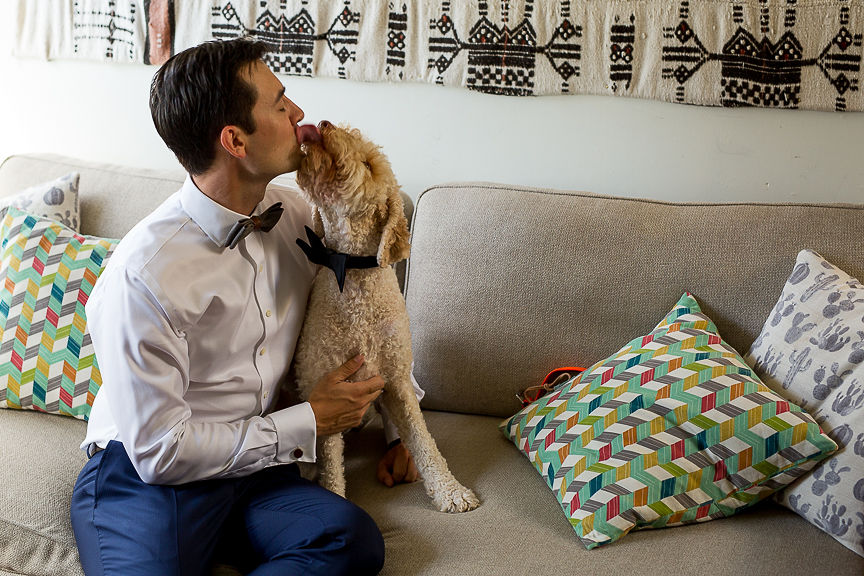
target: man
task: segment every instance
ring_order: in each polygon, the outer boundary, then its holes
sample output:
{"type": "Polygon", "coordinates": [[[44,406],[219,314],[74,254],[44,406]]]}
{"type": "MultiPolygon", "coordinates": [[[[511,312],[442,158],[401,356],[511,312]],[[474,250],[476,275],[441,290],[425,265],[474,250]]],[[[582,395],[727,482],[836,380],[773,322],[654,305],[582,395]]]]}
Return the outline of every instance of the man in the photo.
{"type": "MultiPolygon", "coordinates": [[[[82,564],[87,575],[206,575],[217,553],[234,552],[227,560],[254,574],[375,574],[382,568],[384,553],[383,538],[371,518],[362,509],[300,477],[295,462],[314,462],[316,435],[337,433],[358,425],[369,406],[383,391],[384,381],[378,376],[359,382],[348,381],[364,362],[361,354],[322,378],[305,403],[274,410],[280,381],[287,375],[315,270],[294,244],[311,214],[298,196],[265,190],[274,176],[296,170],[302,156],[299,138],[317,137],[313,127],[297,128],[304,112],[285,96],[285,88],[261,60],[266,46],[245,39],[226,42],[209,42],[175,55],[155,74],[149,102],[157,131],[190,175],[181,189],[129,232],[117,248],[87,303],[88,324],[105,383],[95,399],[83,447],[90,457],[74,488],[71,516],[82,564]]],[[[418,478],[409,452],[396,441],[379,465],[379,479],[387,485],[418,478]]]]}

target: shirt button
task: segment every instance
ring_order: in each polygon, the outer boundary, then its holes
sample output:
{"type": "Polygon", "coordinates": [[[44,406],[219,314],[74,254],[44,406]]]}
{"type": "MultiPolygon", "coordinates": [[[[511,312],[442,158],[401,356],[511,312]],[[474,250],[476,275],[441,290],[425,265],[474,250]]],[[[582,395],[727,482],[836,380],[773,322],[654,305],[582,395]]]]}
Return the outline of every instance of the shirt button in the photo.
{"type": "Polygon", "coordinates": [[[259,354],[263,356],[265,354],[266,350],[265,346],[264,348],[263,346],[260,350],[259,354]]]}
{"type": "Polygon", "coordinates": [[[271,310],[267,310],[265,313],[266,317],[270,317],[272,316],[272,312],[271,310]]]}
{"type": "Polygon", "coordinates": [[[263,266],[264,268],[263,264],[259,264],[258,269],[259,272],[262,272],[263,270],[263,266]]]}
{"type": "Polygon", "coordinates": [[[303,455],[303,451],[302,449],[298,447],[293,451],[292,456],[296,459],[300,459],[303,455]]]}

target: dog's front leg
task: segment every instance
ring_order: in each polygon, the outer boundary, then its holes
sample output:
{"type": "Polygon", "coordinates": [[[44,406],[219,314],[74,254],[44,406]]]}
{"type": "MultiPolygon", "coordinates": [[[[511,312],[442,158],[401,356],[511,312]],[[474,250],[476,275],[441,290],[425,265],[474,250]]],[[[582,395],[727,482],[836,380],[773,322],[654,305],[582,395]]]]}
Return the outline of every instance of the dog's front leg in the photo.
{"type": "Polygon", "coordinates": [[[399,431],[401,439],[412,455],[422,477],[427,492],[432,498],[437,508],[443,512],[467,512],[480,506],[480,501],[472,491],[464,486],[452,475],[444,458],[427,428],[410,381],[410,376],[406,376],[404,385],[388,386],[381,399],[388,413],[399,431]]]}
{"type": "Polygon", "coordinates": [[[318,438],[318,458],[319,484],[325,488],[340,496],[345,497],[346,491],[346,484],[344,470],[344,441],[342,432],[318,438]]]}

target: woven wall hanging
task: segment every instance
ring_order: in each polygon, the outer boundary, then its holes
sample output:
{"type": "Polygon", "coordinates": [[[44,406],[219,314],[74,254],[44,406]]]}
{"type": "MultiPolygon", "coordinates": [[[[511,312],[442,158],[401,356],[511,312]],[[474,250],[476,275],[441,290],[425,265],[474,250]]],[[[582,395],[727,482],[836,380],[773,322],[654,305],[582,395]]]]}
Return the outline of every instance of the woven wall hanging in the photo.
{"type": "Polygon", "coordinates": [[[158,65],[178,51],[206,40],[250,36],[269,43],[268,63],[276,73],[308,77],[323,76],[371,82],[423,82],[461,87],[495,95],[530,96],[569,94],[617,95],[702,105],[864,111],[860,89],[864,0],[502,0],[497,2],[429,0],[56,0],[49,3],[18,0],[17,55],[50,58],[79,58],[158,65]]]}

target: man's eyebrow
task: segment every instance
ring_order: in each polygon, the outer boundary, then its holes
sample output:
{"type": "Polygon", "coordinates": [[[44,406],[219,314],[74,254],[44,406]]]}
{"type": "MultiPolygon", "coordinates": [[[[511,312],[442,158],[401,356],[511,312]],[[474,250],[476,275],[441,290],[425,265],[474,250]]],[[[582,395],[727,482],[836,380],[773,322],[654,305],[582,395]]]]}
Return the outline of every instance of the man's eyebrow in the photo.
{"type": "Polygon", "coordinates": [[[274,105],[278,105],[285,93],[285,88],[283,85],[277,96],[274,102],[274,105]]]}

